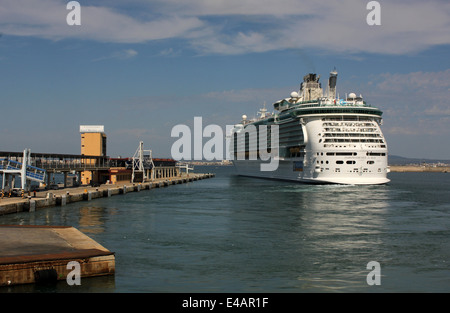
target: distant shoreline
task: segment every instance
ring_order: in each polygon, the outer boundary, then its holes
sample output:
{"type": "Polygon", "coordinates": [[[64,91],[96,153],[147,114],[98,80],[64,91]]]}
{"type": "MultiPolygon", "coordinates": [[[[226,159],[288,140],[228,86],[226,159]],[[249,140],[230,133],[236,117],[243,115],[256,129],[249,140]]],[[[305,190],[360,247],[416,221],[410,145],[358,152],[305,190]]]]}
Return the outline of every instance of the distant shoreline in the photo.
{"type": "Polygon", "coordinates": [[[415,165],[417,166],[411,165],[390,165],[390,171],[393,172],[441,172],[446,173],[450,172],[450,166],[423,166],[415,165]]]}

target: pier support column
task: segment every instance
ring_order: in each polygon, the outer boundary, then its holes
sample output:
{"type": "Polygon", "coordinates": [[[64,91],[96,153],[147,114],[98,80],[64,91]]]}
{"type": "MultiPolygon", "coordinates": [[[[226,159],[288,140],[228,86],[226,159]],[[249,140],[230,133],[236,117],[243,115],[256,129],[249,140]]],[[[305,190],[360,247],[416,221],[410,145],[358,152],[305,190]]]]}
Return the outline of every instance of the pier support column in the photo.
{"type": "Polygon", "coordinates": [[[29,212],[35,212],[36,204],[35,200],[29,200],[29,212]]]}
{"type": "Polygon", "coordinates": [[[8,187],[9,189],[11,185],[10,184],[10,176],[12,175],[3,173],[2,189],[4,190],[8,187]]]}

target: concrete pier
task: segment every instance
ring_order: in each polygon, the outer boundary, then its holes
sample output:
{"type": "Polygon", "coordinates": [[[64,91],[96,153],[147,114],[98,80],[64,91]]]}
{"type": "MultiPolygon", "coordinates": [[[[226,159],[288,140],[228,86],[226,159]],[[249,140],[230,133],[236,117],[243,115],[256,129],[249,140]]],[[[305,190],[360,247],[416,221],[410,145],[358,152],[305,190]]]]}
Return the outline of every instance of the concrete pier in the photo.
{"type": "Polygon", "coordinates": [[[24,199],[20,197],[5,197],[0,200],[0,215],[22,212],[32,212],[41,208],[56,206],[63,206],[73,202],[84,201],[90,201],[96,198],[109,197],[121,194],[125,194],[157,188],[161,188],[173,185],[186,183],[214,177],[216,174],[206,173],[189,173],[189,175],[182,175],[178,177],[164,178],[159,178],[152,181],[140,183],[121,183],[116,185],[110,184],[101,185],[100,187],[83,186],[75,188],[67,188],[56,190],[36,192],[36,198],[33,193],[24,199]]]}
{"type": "Polygon", "coordinates": [[[76,261],[79,265],[79,278],[107,275],[113,275],[115,271],[115,260],[114,253],[105,248],[73,227],[45,226],[0,225],[0,286],[5,286],[34,283],[53,283],[59,280],[66,280],[69,273],[73,274],[74,267],[68,266],[69,262],[76,261]]]}

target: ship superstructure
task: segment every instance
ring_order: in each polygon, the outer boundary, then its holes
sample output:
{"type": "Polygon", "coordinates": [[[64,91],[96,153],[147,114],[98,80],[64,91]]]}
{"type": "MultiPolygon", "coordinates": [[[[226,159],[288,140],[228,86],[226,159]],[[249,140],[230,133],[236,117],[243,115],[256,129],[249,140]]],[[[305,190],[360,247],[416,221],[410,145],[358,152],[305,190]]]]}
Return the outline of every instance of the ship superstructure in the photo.
{"type": "Polygon", "coordinates": [[[383,184],[389,182],[386,175],[389,171],[387,160],[388,148],[380,127],[382,120],[382,111],[366,103],[361,96],[351,93],[340,99],[336,92],[337,73],[334,69],[330,74],[325,94],[319,81],[320,75],[310,73],[304,77],[298,92],[292,92],[290,96],[274,103],[275,113],[268,113],[265,107],[259,112],[259,117],[251,120],[244,115],[241,122],[235,125],[231,134],[231,158],[239,175],[288,180],[311,183],[364,184],[383,184]],[[267,157],[262,157],[260,151],[267,151],[276,161],[276,166],[269,170],[262,170],[261,165],[267,163],[267,157]]]}

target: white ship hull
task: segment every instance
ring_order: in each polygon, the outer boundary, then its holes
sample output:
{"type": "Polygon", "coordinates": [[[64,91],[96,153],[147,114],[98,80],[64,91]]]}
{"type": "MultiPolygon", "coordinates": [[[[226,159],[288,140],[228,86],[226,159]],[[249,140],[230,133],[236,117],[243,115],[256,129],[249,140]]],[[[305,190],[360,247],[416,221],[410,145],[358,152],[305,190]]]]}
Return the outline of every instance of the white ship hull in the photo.
{"type": "Polygon", "coordinates": [[[357,173],[340,173],[339,175],[316,172],[314,170],[302,171],[294,170],[296,161],[291,160],[287,161],[280,160],[278,169],[275,171],[260,171],[260,165],[265,162],[258,160],[233,160],[233,162],[236,172],[240,176],[268,179],[291,181],[302,183],[317,184],[339,184],[362,185],[372,185],[385,184],[391,181],[386,177],[386,173],[364,173],[362,170],[357,173]]]}

